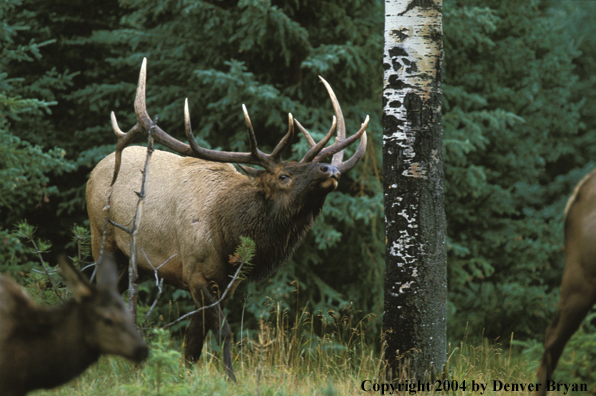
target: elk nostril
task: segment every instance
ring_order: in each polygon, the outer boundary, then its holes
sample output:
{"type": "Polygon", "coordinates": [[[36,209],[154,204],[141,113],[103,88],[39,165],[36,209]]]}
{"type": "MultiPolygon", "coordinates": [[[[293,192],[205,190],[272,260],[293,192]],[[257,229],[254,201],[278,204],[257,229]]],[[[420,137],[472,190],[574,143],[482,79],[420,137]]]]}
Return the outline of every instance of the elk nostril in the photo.
{"type": "Polygon", "coordinates": [[[329,168],[327,165],[322,165],[320,168],[321,171],[323,172],[327,172],[329,168]]]}

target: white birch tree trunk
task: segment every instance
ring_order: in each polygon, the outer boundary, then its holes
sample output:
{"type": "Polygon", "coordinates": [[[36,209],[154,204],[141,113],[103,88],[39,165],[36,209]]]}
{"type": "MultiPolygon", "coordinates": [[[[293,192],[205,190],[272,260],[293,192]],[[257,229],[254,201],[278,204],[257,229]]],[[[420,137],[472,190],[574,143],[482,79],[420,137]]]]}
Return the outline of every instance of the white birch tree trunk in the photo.
{"type": "Polygon", "coordinates": [[[384,86],[383,95],[383,155],[386,228],[386,266],[383,322],[385,342],[385,355],[395,381],[401,364],[407,364],[409,378],[422,379],[443,368],[446,358],[446,310],[447,298],[446,275],[446,239],[443,191],[444,187],[442,131],[441,125],[442,31],[442,0],[385,0],[384,86]]]}

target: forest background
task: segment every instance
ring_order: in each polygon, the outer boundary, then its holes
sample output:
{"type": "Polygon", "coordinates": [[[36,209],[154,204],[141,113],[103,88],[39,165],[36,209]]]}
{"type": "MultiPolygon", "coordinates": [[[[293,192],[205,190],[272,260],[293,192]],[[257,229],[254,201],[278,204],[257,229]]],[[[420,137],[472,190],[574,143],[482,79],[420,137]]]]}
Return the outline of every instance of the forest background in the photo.
{"type": "MultiPolygon", "coordinates": [[[[323,316],[349,309],[355,315],[377,318],[369,321],[371,340],[380,337],[384,264],[383,196],[381,179],[383,2],[379,0],[239,0],[106,0],[98,3],[81,0],[3,0],[0,9],[0,273],[9,273],[24,285],[40,284],[32,269],[40,265],[17,226],[23,220],[37,227],[36,236],[53,245],[43,258],[54,266],[60,254],[77,255],[71,232],[75,225],[87,227],[84,185],[93,166],[114,149],[116,140],[109,123],[109,112],[115,111],[123,129],[134,125],[133,99],[142,57],[148,57],[148,110],[165,130],[183,141],[183,100],[188,96],[195,135],[204,147],[247,151],[247,139],[240,104],[248,106],[260,147],[270,150],[285,132],[289,111],[319,139],[331,124],[332,108],[317,75],[325,77],[336,91],[350,130],[354,132],[367,114],[371,116],[369,146],[364,160],[341,180],[339,191],[331,194],[312,232],[287,264],[274,277],[260,284],[242,284],[227,304],[228,318],[236,333],[242,312],[244,328],[253,329],[270,304],[279,304],[290,312],[304,308],[323,316]]],[[[564,206],[576,183],[596,165],[596,2],[584,1],[444,0],[444,45],[443,124],[444,130],[446,205],[448,228],[448,338],[456,341],[465,336],[509,340],[513,331],[517,340],[539,343],[555,311],[564,261],[562,217],[564,206]]],[[[168,288],[151,320],[160,325],[173,318],[172,302],[181,313],[193,308],[188,293],[168,288]]],[[[140,287],[141,310],[146,309],[158,291],[148,279],[140,287]]],[[[305,140],[295,141],[290,158],[299,159],[308,148],[305,140]]]]}

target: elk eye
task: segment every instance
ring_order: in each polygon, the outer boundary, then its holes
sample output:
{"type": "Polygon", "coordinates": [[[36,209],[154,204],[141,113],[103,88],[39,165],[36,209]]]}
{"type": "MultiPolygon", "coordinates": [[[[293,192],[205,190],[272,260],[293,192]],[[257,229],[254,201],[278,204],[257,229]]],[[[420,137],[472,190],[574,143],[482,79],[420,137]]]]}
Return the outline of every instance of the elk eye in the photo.
{"type": "Polygon", "coordinates": [[[111,318],[107,317],[103,317],[102,319],[103,323],[107,326],[111,326],[115,323],[114,322],[111,318]]]}
{"type": "Polygon", "coordinates": [[[289,181],[290,177],[284,174],[283,174],[279,176],[279,180],[283,182],[289,181]]]}

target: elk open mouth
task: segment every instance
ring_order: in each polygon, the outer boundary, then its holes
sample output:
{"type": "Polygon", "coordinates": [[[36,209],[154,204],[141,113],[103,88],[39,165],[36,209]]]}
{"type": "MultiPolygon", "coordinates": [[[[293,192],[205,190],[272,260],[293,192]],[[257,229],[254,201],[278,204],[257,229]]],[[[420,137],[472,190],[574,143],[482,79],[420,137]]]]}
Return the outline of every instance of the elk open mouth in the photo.
{"type": "Polygon", "coordinates": [[[333,175],[328,178],[320,183],[320,187],[324,190],[328,190],[332,191],[336,189],[338,185],[338,181],[339,177],[335,175],[333,175]]]}

